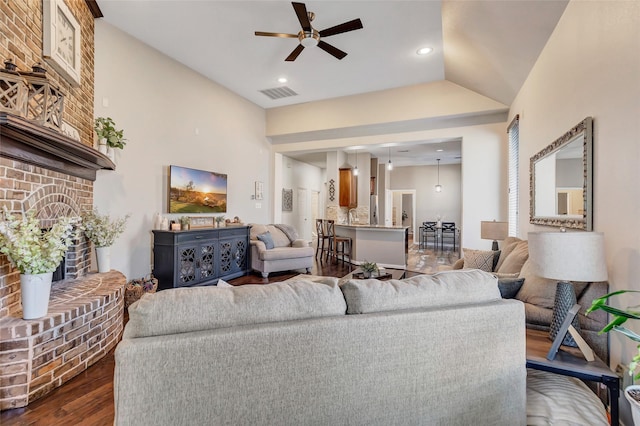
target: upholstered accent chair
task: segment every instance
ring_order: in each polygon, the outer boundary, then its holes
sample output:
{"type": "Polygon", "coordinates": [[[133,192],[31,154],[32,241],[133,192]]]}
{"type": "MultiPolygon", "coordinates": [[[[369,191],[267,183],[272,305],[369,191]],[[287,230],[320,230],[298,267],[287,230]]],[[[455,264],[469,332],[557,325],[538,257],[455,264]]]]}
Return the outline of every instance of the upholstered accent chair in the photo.
{"type": "Polygon", "coordinates": [[[292,270],[303,269],[310,273],[314,260],[314,250],[311,246],[311,242],[300,238],[295,228],[289,225],[279,224],[262,225],[258,224],[251,224],[250,236],[251,254],[251,269],[261,272],[263,278],[267,278],[269,273],[292,270]]]}

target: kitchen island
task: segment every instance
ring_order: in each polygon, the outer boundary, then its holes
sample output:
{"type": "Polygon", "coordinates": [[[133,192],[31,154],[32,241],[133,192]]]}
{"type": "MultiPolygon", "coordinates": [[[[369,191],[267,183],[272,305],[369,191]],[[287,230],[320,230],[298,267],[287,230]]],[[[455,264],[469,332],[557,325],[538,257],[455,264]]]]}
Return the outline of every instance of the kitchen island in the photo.
{"type": "Polygon", "coordinates": [[[408,249],[408,226],[361,225],[355,224],[350,225],[344,224],[335,224],[335,232],[337,236],[350,237],[353,245],[352,250],[352,258],[351,262],[358,265],[366,261],[378,263],[378,266],[399,269],[405,269],[407,263],[408,249]]]}

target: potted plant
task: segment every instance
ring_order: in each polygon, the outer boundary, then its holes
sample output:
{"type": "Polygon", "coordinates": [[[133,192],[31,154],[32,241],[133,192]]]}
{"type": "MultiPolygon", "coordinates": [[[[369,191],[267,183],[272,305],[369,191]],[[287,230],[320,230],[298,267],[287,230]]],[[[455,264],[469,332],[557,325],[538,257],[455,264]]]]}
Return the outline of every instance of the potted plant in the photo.
{"type": "Polygon", "coordinates": [[[82,221],[81,228],[84,234],[94,245],[96,249],[96,256],[98,263],[98,272],[102,273],[110,271],[110,247],[118,236],[124,231],[129,214],[122,218],[117,218],[113,220],[107,214],[101,215],[97,208],[90,211],[86,211],[82,213],[82,221]]]}
{"type": "Polygon", "coordinates": [[[369,278],[371,277],[373,273],[378,271],[378,267],[376,263],[373,262],[369,262],[365,260],[364,262],[360,264],[360,267],[363,272],[363,278],[369,278]]]}
{"type": "Polygon", "coordinates": [[[181,218],[180,216],[181,230],[189,230],[190,228],[190,217],[186,216],[182,216],[181,218]]]}
{"type": "Polygon", "coordinates": [[[109,156],[113,161],[114,157],[114,153],[113,149],[123,149],[126,143],[126,140],[123,135],[123,130],[117,130],[115,123],[111,117],[99,117],[94,120],[94,128],[99,140],[99,151],[109,156]]]}
{"type": "MultiPolygon", "coordinates": [[[[633,341],[638,343],[637,347],[638,353],[636,353],[629,365],[629,374],[633,376],[634,381],[640,379],[640,372],[635,373],[640,365],[640,335],[627,328],[622,326],[628,319],[640,319],[640,312],[637,305],[623,309],[613,307],[606,304],[607,300],[611,297],[627,293],[638,293],[640,291],[630,290],[620,290],[605,295],[593,301],[591,306],[587,310],[587,314],[596,310],[603,310],[612,316],[612,320],[598,333],[601,334],[612,330],[621,333],[633,341]]],[[[632,385],[625,388],[625,397],[630,402],[633,419],[635,425],[640,425],[640,385],[632,385]]]]}
{"type": "Polygon", "coordinates": [[[53,273],[57,268],[75,236],[73,226],[77,219],[68,217],[60,217],[49,230],[43,231],[34,211],[29,212],[25,217],[10,215],[5,207],[0,222],[0,253],[5,254],[13,266],[20,271],[21,297],[24,319],[33,319],[45,316],[47,312],[53,273]]]}

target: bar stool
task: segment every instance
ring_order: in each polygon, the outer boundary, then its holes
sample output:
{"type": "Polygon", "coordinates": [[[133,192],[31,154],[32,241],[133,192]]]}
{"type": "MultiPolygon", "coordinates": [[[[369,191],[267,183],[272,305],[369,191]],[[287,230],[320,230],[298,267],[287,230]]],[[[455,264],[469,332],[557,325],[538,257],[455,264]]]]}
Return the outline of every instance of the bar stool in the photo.
{"type": "Polygon", "coordinates": [[[338,255],[341,255],[341,260],[344,265],[345,262],[345,255],[347,255],[349,259],[349,262],[351,262],[351,255],[352,241],[350,237],[334,236],[334,255],[336,263],[338,262],[338,255]]]}
{"type": "Polygon", "coordinates": [[[330,244],[329,237],[326,233],[325,229],[324,220],[322,219],[316,219],[316,231],[317,235],[316,254],[316,258],[319,252],[322,260],[322,255],[325,250],[328,251],[329,245],[330,244]],[[326,243],[326,249],[325,246],[325,241],[326,243]]]}

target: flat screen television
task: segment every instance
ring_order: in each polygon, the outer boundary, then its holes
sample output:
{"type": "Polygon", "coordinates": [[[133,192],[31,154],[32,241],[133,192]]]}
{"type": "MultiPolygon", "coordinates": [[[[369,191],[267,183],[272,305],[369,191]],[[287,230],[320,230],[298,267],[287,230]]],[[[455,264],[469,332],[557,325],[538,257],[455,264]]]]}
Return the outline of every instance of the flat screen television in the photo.
{"type": "Polygon", "coordinates": [[[219,173],[193,169],[171,165],[169,176],[169,205],[168,209],[169,213],[227,213],[227,175],[219,173]]]}

